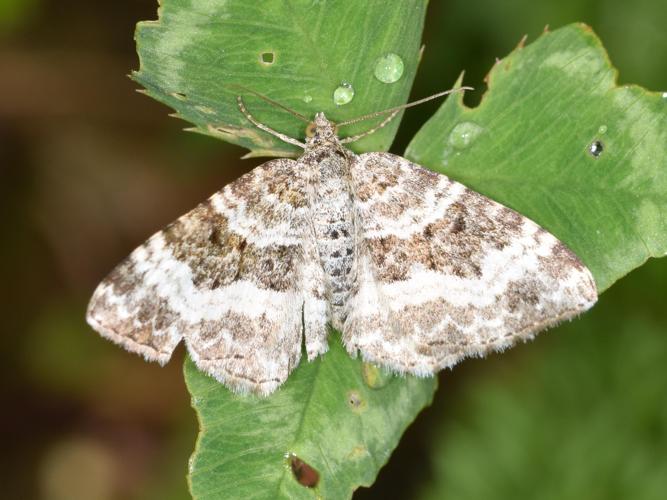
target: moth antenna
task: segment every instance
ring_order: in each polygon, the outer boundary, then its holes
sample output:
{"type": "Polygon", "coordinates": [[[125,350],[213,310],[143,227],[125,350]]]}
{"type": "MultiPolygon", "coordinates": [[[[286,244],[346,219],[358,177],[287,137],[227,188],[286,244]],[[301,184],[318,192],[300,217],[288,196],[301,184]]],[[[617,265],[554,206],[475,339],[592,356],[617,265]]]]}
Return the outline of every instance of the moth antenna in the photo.
{"type": "Polygon", "coordinates": [[[418,105],[454,92],[468,90],[475,90],[471,87],[461,87],[437,93],[433,95],[402,105],[368,114],[349,120],[337,123],[338,126],[353,124],[362,121],[381,115],[389,113],[396,113],[404,109],[416,106],[418,105]]]}
{"type": "Polygon", "coordinates": [[[399,110],[395,110],[381,122],[377,125],[357,135],[346,137],[339,140],[343,144],[354,142],[374,133],[375,132],[380,129],[387,125],[390,121],[394,119],[399,112],[399,110]]]}
{"type": "Polygon", "coordinates": [[[237,96],[237,104],[242,114],[253,124],[260,129],[278,138],[283,141],[297,146],[305,150],[306,144],[279,132],[260,122],[251,115],[246,108],[241,96],[237,96]]]}
{"type": "Polygon", "coordinates": [[[238,89],[251,94],[280,109],[289,113],[303,121],[307,123],[311,123],[311,120],[301,114],[270,98],[251,89],[241,85],[237,84],[231,84],[227,87],[234,87],[238,89]]]}

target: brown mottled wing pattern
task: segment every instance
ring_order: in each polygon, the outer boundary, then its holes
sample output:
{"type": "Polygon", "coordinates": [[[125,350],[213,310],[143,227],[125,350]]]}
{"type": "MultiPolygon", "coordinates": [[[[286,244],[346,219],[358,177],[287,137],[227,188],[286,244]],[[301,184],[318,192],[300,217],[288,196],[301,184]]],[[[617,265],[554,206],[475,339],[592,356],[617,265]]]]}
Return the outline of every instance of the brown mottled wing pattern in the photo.
{"type": "Polygon", "coordinates": [[[542,329],[582,312],[592,306],[597,298],[596,287],[590,272],[566,246],[529,219],[439,174],[427,170],[400,157],[385,153],[370,153],[354,157],[351,169],[357,223],[358,287],[348,306],[348,317],[344,327],[344,340],[350,352],[360,351],[365,359],[382,364],[398,371],[427,376],[468,356],[481,356],[490,351],[506,349],[517,341],[531,338],[542,329]]]}
{"type": "Polygon", "coordinates": [[[144,355],[147,359],[165,363],[180,340],[184,339],[191,356],[199,368],[235,390],[269,394],[283,382],[300,358],[304,307],[310,336],[309,355],[314,356],[327,349],[322,337],[326,319],[321,297],[316,249],[308,231],[306,183],[292,160],[280,159],[265,163],[231,184],[148,240],[115,269],[97,288],[88,308],[88,322],[101,334],[130,350],[144,355]]]}

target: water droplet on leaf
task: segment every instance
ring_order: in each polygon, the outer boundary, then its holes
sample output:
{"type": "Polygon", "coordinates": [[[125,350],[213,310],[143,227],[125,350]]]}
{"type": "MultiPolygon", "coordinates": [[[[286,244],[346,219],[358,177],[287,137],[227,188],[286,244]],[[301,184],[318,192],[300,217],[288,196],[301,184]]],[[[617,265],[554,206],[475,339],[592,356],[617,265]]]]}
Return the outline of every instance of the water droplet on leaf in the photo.
{"type": "Polygon", "coordinates": [[[304,95],[302,99],[305,103],[310,103],[312,100],[313,99],[311,95],[304,95]]]}
{"type": "Polygon", "coordinates": [[[375,77],[380,81],[384,83],[394,83],[400,79],[404,71],[404,63],[401,57],[393,53],[389,53],[379,58],[375,66],[374,73],[375,77]]]}
{"type": "Polygon", "coordinates": [[[449,144],[455,149],[459,149],[459,150],[468,148],[474,141],[484,130],[481,126],[471,122],[461,122],[454,127],[451,132],[448,139],[449,144]]]}
{"type": "Polygon", "coordinates": [[[599,135],[600,134],[604,134],[606,133],[608,129],[606,125],[601,125],[598,130],[599,135]]]}
{"type": "Polygon", "coordinates": [[[604,150],[604,144],[599,140],[595,140],[590,144],[589,148],[589,152],[594,158],[598,158],[602,153],[604,150]]]}
{"type": "Polygon", "coordinates": [[[333,100],[335,105],[340,106],[344,105],[350,102],[353,98],[355,93],[354,89],[350,83],[344,82],[336,88],[333,94],[333,100]]]}

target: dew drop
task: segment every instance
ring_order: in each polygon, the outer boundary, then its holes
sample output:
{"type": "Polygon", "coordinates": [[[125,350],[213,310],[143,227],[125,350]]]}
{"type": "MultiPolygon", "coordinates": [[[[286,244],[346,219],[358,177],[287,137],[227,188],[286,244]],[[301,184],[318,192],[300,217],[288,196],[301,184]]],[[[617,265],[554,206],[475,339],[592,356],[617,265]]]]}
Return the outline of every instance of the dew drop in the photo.
{"type": "Polygon", "coordinates": [[[311,95],[304,95],[302,99],[305,103],[310,103],[313,99],[311,95]]]}
{"type": "Polygon", "coordinates": [[[468,148],[483,131],[484,129],[480,126],[471,122],[461,122],[454,127],[451,132],[448,139],[449,144],[455,149],[459,149],[460,150],[468,148]]]}
{"type": "Polygon", "coordinates": [[[353,98],[355,93],[354,89],[350,83],[344,82],[336,88],[333,94],[333,100],[335,105],[340,106],[344,105],[350,102],[353,98]]]}
{"type": "Polygon", "coordinates": [[[380,81],[384,83],[395,83],[402,77],[404,70],[404,63],[401,57],[394,53],[388,53],[378,59],[375,66],[374,73],[375,77],[380,81]]]}
{"type": "Polygon", "coordinates": [[[264,52],[260,53],[259,57],[259,61],[262,65],[269,66],[275,63],[275,53],[271,51],[266,51],[268,52],[264,52]]]}
{"type": "Polygon", "coordinates": [[[608,128],[606,125],[601,125],[598,130],[598,133],[601,134],[605,134],[607,132],[608,128]]]}
{"type": "Polygon", "coordinates": [[[602,153],[604,150],[604,144],[599,140],[595,140],[590,144],[589,148],[589,152],[594,158],[598,158],[602,153]]]}

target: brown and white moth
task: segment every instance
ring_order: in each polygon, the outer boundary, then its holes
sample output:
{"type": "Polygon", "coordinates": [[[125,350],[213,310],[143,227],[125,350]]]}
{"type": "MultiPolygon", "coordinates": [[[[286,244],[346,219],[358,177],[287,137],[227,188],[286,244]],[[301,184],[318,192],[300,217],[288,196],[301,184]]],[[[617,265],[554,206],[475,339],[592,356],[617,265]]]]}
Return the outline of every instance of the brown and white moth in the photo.
{"type": "Polygon", "coordinates": [[[357,155],[343,146],[386,125],[405,106],[385,111],[389,116],[377,127],[356,137],[338,138],[335,125],[319,112],[310,125],[305,144],[277,132],[251,117],[239,97],[239,108],[255,126],[305,150],[297,160],[277,159],[266,162],[227,186],[142,244],[101,282],[90,301],[86,320],[103,336],[152,361],[165,364],[181,339],[198,367],[235,391],[267,395],[278,389],[299,362],[303,344],[309,361],[328,350],[328,325],[339,329],[347,352],[400,373],[428,376],[467,357],[504,349],[591,307],[597,299],[596,285],[588,269],[562,242],[527,218],[450,179],[393,154],[376,152],[357,155]]]}

